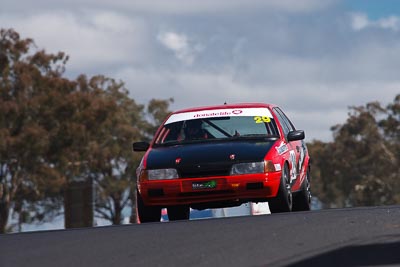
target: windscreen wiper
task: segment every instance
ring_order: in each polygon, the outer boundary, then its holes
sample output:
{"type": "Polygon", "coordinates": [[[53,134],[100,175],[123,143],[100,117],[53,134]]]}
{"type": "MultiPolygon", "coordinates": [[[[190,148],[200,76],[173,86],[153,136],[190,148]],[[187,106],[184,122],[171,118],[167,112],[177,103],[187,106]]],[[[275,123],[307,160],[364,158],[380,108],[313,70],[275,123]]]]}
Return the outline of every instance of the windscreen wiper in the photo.
{"type": "Polygon", "coordinates": [[[210,121],[206,119],[203,119],[203,122],[204,120],[207,124],[211,125],[211,126],[219,131],[227,137],[232,137],[232,135],[227,132],[217,125],[210,121]]]}

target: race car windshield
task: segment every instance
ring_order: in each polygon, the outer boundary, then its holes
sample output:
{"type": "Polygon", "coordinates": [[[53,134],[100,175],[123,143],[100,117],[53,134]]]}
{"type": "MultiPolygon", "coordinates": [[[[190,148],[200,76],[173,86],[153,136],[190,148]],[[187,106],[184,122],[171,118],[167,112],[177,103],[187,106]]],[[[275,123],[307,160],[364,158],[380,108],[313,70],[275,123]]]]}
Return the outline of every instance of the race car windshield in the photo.
{"type": "Polygon", "coordinates": [[[164,145],[197,141],[206,142],[216,140],[223,140],[247,138],[279,137],[279,132],[277,127],[273,118],[265,116],[232,116],[230,117],[226,117],[206,118],[177,121],[171,123],[165,124],[155,140],[155,145],[164,145]]]}

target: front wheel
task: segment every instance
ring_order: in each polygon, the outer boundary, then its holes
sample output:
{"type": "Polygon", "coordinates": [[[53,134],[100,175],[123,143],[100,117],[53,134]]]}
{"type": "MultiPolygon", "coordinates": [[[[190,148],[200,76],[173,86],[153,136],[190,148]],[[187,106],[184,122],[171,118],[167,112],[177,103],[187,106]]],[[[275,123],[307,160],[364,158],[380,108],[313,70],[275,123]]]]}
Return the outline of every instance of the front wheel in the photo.
{"type": "Polygon", "coordinates": [[[181,220],[188,220],[190,216],[190,207],[188,206],[183,205],[181,206],[173,206],[167,207],[167,209],[168,217],[170,221],[181,220]]]}
{"type": "Polygon", "coordinates": [[[291,189],[289,172],[289,168],[287,164],[285,164],[283,169],[281,178],[280,185],[277,196],[269,201],[268,202],[268,203],[271,213],[290,212],[292,209],[292,194],[291,189]]]}
{"type": "Polygon", "coordinates": [[[146,206],[144,203],[142,198],[140,194],[137,189],[136,194],[136,204],[137,214],[141,223],[152,222],[160,222],[161,216],[161,207],[155,206],[146,206]]]}

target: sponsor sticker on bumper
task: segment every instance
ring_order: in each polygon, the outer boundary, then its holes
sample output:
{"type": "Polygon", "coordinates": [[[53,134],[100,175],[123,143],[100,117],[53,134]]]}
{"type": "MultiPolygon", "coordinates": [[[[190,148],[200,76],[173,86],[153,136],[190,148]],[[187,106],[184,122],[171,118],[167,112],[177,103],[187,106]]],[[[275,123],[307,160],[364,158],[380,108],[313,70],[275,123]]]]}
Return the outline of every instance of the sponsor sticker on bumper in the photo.
{"type": "Polygon", "coordinates": [[[192,185],[192,189],[196,190],[201,189],[212,189],[216,188],[217,184],[218,183],[214,180],[210,180],[212,181],[197,182],[193,182],[192,185]]]}

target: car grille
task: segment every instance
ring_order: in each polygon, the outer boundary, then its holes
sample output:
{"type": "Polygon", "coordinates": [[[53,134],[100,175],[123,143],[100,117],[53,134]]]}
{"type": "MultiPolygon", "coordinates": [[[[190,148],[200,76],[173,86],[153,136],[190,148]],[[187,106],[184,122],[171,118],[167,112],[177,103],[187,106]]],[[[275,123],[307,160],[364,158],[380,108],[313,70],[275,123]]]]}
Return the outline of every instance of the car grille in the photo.
{"type": "Polygon", "coordinates": [[[206,177],[221,176],[225,176],[229,175],[231,167],[231,164],[197,164],[199,165],[185,166],[178,169],[178,170],[180,174],[180,177],[185,178],[206,177]]]}

